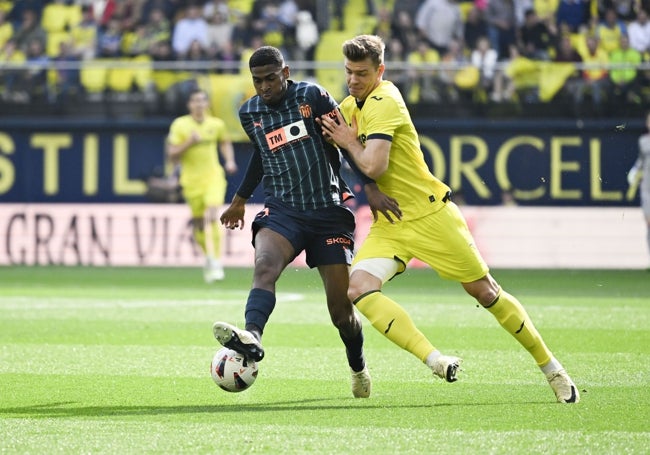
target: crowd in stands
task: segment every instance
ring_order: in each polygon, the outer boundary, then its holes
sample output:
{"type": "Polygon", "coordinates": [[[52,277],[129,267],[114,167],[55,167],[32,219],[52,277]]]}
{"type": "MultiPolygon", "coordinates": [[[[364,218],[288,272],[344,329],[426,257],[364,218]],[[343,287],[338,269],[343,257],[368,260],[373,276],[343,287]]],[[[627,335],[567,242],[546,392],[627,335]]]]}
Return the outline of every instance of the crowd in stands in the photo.
{"type": "Polygon", "coordinates": [[[304,77],[317,77],[316,51],[322,36],[331,31],[367,32],[381,35],[386,43],[387,78],[399,85],[409,103],[452,103],[467,100],[478,103],[546,102],[559,97],[569,98],[577,116],[586,111],[606,116],[613,106],[650,103],[650,0],[361,0],[360,18],[347,6],[356,0],[35,0],[0,1],[0,100],[29,103],[40,98],[52,103],[65,102],[67,96],[90,92],[119,91],[126,93],[164,91],[179,80],[169,72],[212,73],[240,73],[250,52],[264,44],[279,46],[291,61],[306,62],[304,77]],[[103,61],[124,63],[114,69],[86,64],[103,61]],[[126,75],[129,65],[137,69],[126,75]]]}
{"type": "Polygon", "coordinates": [[[556,97],[567,97],[575,114],[580,116],[585,110],[597,116],[623,110],[631,104],[640,105],[649,101],[650,81],[650,4],[646,1],[620,0],[478,0],[471,2],[459,2],[452,0],[427,0],[410,2],[405,0],[396,3],[392,10],[385,9],[378,14],[379,20],[375,31],[388,41],[388,60],[410,63],[427,63],[444,68],[438,72],[413,70],[400,80],[403,92],[408,93],[410,102],[425,99],[453,101],[464,95],[486,99],[496,103],[514,101],[535,102],[548,101],[556,97]],[[470,64],[451,75],[443,69],[452,62],[454,67],[470,64]],[[570,63],[570,65],[551,65],[554,63],[570,63]]]}

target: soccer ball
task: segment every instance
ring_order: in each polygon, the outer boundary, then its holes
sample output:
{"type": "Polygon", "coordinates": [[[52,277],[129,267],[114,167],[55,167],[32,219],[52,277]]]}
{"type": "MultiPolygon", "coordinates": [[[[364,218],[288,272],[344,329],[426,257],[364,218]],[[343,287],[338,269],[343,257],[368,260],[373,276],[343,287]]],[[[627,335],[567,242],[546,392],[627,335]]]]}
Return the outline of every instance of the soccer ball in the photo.
{"type": "Polygon", "coordinates": [[[229,348],[223,347],[217,351],[213,358],[211,365],[211,376],[215,383],[222,389],[229,392],[240,392],[249,388],[256,380],[258,373],[258,367],[256,362],[248,359],[243,355],[229,348]]]}

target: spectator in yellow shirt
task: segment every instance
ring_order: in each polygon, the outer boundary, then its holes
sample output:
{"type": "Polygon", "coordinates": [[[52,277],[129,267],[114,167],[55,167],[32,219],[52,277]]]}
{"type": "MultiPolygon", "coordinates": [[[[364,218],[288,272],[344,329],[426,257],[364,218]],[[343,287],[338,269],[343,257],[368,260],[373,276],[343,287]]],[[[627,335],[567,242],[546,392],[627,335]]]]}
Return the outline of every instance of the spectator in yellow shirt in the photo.
{"type": "Polygon", "coordinates": [[[610,55],[610,63],[614,65],[622,65],[619,67],[613,67],[610,71],[609,75],[612,86],[611,94],[613,106],[627,107],[628,103],[639,103],[641,100],[637,91],[639,87],[638,78],[638,72],[637,67],[642,63],[642,56],[640,52],[630,47],[629,39],[627,35],[622,35],[620,39],[620,48],[613,51],[610,55]]]}
{"type": "Polygon", "coordinates": [[[621,36],[626,34],[626,27],[624,23],[618,19],[616,12],[614,8],[609,8],[605,11],[603,22],[598,25],[596,30],[599,40],[599,47],[605,50],[609,54],[618,49],[619,49],[620,45],[621,36]]]}

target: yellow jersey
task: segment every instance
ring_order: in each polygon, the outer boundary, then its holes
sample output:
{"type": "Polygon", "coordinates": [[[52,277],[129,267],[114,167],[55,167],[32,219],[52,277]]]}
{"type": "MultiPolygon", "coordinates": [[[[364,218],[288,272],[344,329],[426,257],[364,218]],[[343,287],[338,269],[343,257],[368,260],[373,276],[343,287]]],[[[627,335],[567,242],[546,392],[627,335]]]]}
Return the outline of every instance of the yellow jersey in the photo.
{"type": "MultiPolygon", "coordinates": [[[[388,169],[376,181],[380,190],[398,201],[403,214],[402,221],[414,220],[435,212],[443,207],[450,188],[433,175],[425,161],[420,146],[418,135],[403,98],[396,86],[391,81],[382,81],[378,87],[370,93],[362,105],[358,105],[354,97],[348,96],[340,105],[340,109],[347,123],[351,125],[351,119],[355,117],[358,127],[358,138],[365,147],[367,139],[381,139],[391,141],[388,169]]],[[[389,223],[384,217],[380,216],[377,223],[389,223]]]]}
{"type": "Polygon", "coordinates": [[[200,141],[191,146],[181,155],[180,162],[181,168],[180,183],[183,188],[192,187],[201,187],[207,185],[212,180],[226,177],[224,171],[219,161],[217,152],[219,143],[225,140],[229,140],[229,135],[224,121],[216,117],[206,116],[203,122],[199,123],[189,115],[185,115],[174,120],[170,127],[168,142],[173,145],[178,145],[188,140],[193,131],[199,133],[200,141]]]}

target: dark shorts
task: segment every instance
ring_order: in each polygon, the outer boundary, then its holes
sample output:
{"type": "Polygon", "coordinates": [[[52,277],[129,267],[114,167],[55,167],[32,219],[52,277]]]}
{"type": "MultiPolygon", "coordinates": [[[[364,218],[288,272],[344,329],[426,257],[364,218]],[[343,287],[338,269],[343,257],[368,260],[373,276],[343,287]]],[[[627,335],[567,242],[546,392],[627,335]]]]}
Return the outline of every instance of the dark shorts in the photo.
{"type": "Polygon", "coordinates": [[[256,233],[262,228],[270,229],[286,238],[294,247],[296,257],[304,250],[306,254],[306,263],[311,268],[322,265],[341,264],[350,265],[353,260],[355,219],[351,211],[345,207],[337,206],[316,210],[299,211],[277,201],[266,201],[264,209],[257,214],[252,224],[253,242],[254,246],[256,233]]]}

